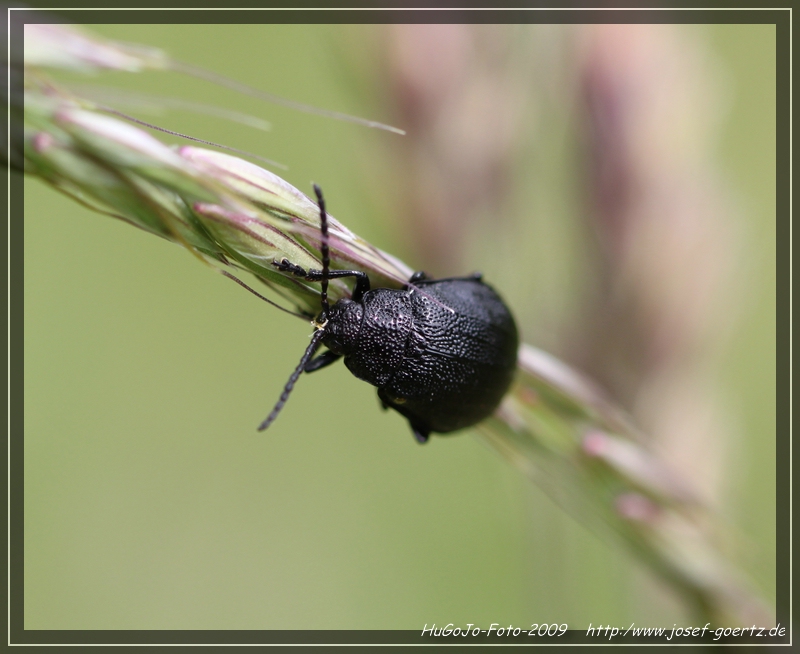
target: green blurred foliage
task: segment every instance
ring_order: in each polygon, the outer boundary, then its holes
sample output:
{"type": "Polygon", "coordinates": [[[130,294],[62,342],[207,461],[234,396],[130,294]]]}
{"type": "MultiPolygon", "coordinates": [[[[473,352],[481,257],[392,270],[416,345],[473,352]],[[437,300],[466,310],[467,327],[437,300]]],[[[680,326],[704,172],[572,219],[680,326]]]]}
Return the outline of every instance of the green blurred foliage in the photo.
{"type": "MultiPolygon", "coordinates": [[[[27,179],[25,203],[25,628],[34,629],[419,629],[425,624],[565,622],[577,630],[592,624],[671,624],[685,617],[683,610],[635,561],[583,529],[472,434],[435,439],[418,448],[400,416],[380,411],[374,389],[354,379],[342,365],[303,378],[278,422],[264,435],[255,432],[303,351],[312,328],[259,302],[173,245],[86,210],[33,179],[27,179]]],[[[699,30],[728,77],[730,107],[720,135],[719,166],[730,185],[747,241],[748,284],[724,358],[725,389],[739,433],[727,478],[736,481],[725,511],[746,536],[757,582],[766,594],[774,593],[774,217],[774,30],[761,26],[708,26],[699,30]]],[[[397,244],[404,226],[376,209],[376,195],[401,193],[387,177],[374,186],[381,155],[402,137],[270,105],[176,74],[151,72],[80,80],[219,105],[265,118],[274,126],[268,134],[190,112],[135,115],[164,127],[257,153],[290,166],[281,176],[307,193],[313,180],[323,186],[331,213],[366,240],[417,265],[414,255],[397,244]]],[[[360,93],[339,55],[346,26],[260,25],[106,25],[93,28],[111,38],[159,46],[176,58],[297,101],[386,121],[360,93]]],[[[470,269],[481,269],[515,306],[528,341],[547,347],[576,300],[565,293],[581,270],[581,249],[569,227],[517,215],[516,248],[536,253],[528,258],[503,256],[507,243],[470,242],[470,269]]],[[[542,114],[560,120],[541,142],[550,149],[516,174],[548,173],[553,181],[537,180],[536,216],[575,212],[578,172],[569,154],[569,121],[559,105],[542,114]]]]}

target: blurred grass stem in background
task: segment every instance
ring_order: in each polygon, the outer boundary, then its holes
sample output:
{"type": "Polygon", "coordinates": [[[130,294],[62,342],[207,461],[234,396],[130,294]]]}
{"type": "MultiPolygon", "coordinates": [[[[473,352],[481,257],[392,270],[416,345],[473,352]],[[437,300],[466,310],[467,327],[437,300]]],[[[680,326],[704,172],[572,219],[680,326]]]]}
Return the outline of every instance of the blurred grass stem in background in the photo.
{"type": "MultiPolygon", "coordinates": [[[[319,210],[313,201],[278,176],[237,157],[194,146],[170,147],[90,99],[51,82],[45,73],[50,66],[87,70],[98,68],[135,72],[149,68],[168,69],[201,77],[231,89],[274,101],[276,97],[218,75],[173,62],[158,50],[119,45],[61,25],[27,25],[25,37],[24,142],[10,153],[11,162],[84,205],[178,244],[209,265],[224,271],[233,268],[248,272],[301,313],[314,316],[319,306],[319,287],[276,270],[271,262],[284,258],[306,269],[320,269],[319,210]]],[[[729,555],[731,535],[715,511],[672,469],[648,445],[628,416],[579,374],[554,357],[526,344],[520,349],[517,381],[496,415],[477,427],[483,438],[581,523],[624,546],[679,595],[693,616],[720,624],[773,624],[773,609],[752,590],[747,575],[729,555]]],[[[373,287],[402,287],[413,270],[395,257],[376,248],[330,216],[330,247],[333,268],[357,269],[369,273],[373,287]]],[[[599,104],[611,92],[599,58],[598,69],[587,82],[587,91],[599,104]]],[[[601,233],[613,249],[632,236],[615,224],[601,233]]],[[[349,295],[349,286],[340,280],[331,280],[329,294],[332,302],[349,295]]],[[[623,154],[614,161],[614,175],[631,174],[623,154]]],[[[597,141],[607,137],[608,122],[599,118],[597,141]]],[[[585,345],[587,368],[594,369],[591,347],[585,345]]],[[[600,162],[597,175],[609,174],[607,163],[600,162]]],[[[315,110],[322,115],[343,118],[341,113],[315,110]]],[[[304,109],[308,106],[283,100],[286,106],[304,109]]],[[[22,106],[20,99],[11,98],[15,112],[22,106]]],[[[380,122],[358,120],[366,125],[384,127],[380,122]]],[[[601,209],[616,198],[600,200],[601,209]]]]}

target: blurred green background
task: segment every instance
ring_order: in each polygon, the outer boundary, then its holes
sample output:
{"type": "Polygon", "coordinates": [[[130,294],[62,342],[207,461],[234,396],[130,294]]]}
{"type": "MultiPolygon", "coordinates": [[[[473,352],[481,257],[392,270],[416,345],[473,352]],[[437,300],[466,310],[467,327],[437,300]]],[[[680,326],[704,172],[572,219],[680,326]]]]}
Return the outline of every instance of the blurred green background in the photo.
{"type": "MultiPolygon", "coordinates": [[[[25,191],[25,629],[420,629],[423,625],[558,622],[577,630],[598,623],[668,625],[689,618],[674,596],[626,553],[590,534],[471,433],[439,439],[419,448],[399,415],[380,412],[375,391],[339,366],[302,378],[281,417],[266,435],[255,432],[305,348],[311,327],[274,310],[202,265],[179,247],[87,210],[29,177],[25,191]]],[[[588,336],[609,327],[595,324],[597,298],[616,297],[602,281],[613,276],[615,227],[586,217],[603,213],[596,163],[604,137],[587,90],[598,43],[619,40],[575,26],[477,26],[439,36],[367,25],[104,25],[91,28],[106,37],[164,48],[171,56],[294,100],[391,123],[410,130],[406,138],[272,105],[175,73],[108,74],[95,78],[59,75],[65,83],[109,85],[149,95],[187,99],[250,113],[273,123],[268,133],[184,110],[154,114],[120,104],[120,109],[166,128],[257,153],[289,166],[278,174],[308,194],[313,180],[323,187],[331,214],[368,241],[437,276],[481,270],[515,310],[525,340],[591,372],[653,433],[660,407],[683,436],[715,432],[710,441],[657,438],[653,444],[703,489],[731,524],[737,552],[757,589],[772,601],[775,590],[775,29],[767,25],[629,27],[649,58],[617,85],[624,94],[655,81],[666,84],[655,106],[680,105],[635,125],[636,101],[623,131],[655,172],[703,168],[702,188],[713,188],[713,200],[687,205],[707,232],[687,257],[661,261],[658,247],[641,255],[644,265],[619,277],[644,279],[656,268],[652,303],[661,306],[660,289],[694,261],[720,260],[704,304],[720,311],[690,327],[667,325],[666,331],[699,334],[675,358],[691,362],[652,382],[655,364],[608,363],[588,336]],[[415,77],[409,60],[435,42],[443,49],[427,62],[444,62],[465,79],[503,80],[502,89],[471,86],[450,105],[436,96],[443,84],[415,77]],[[426,231],[425,212],[441,216],[438,204],[457,208],[456,217],[426,231]],[[697,383],[712,406],[681,408],[697,383]],[[643,402],[634,392],[649,383],[650,399],[643,402]],[[665,162],[658,138],[674,146],[665,162]],[[702,224],[703,207],[720,220],[702,224]],[[475,141],[460,151],[466,133],[475,141]]],[[[617,79],[608,45],[602,79],[617,79]]],[[[636,178],[631,193],[646,196],[648,179],[636,178]]],[[[662,190],[672,199],[685,188],[678,182],[662,190]]],[[[679,299],[670,315],[690,315],[679,299]]]]}

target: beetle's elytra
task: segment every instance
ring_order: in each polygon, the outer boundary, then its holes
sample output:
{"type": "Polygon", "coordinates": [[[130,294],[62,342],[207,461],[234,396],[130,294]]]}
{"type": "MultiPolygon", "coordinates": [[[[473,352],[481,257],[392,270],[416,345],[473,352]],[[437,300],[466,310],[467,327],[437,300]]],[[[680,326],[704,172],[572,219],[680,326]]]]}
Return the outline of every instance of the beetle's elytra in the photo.
{"type": "Polygon", "coordinates": [[[429,279],[421,272],[415,273],[403,290],[383,288],[371,289],[367,274],[360,271],[330,270],[326,212],[321,190],[315,185],[320,211],[323,270],[306,270],[285,260],[273,263],[278,269],[322,284],[321,311],[315,321],[316,329],[311,341],[273,410],[258,429],[266,429],[277,417],[301,373],[317,371],[343,357],[346,366],[356,377],[377,387],[379,398],[384,408],[392,408],[407,419],[417,440],[424,444],[432,432],[448,433],[474,425],[494,412],[511,384],[516,366],[518,335],[514,319],[501,298],[478,274],[461,278],[429,279]],[[355,285],[352,295],[329,306],[327,298],[328,279],[354,276],[355,285]],[[326,352],[313,357],[321,343],[327,347],[326,352]]]}

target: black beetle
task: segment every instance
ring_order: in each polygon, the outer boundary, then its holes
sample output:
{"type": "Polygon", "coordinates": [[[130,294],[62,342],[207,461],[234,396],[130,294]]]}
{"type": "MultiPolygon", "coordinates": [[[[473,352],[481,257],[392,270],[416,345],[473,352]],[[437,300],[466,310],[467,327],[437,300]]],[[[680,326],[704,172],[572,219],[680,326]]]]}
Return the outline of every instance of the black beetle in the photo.
{"type": "Polygon", "coordinates": [[[407,418],[418,443],[426,443],[431,432],[448,433],[474,425],[494,412],[511,384],[516,366],[518,339],[516,324],[508,308],[494,290],[483,282],[480,274],[460,278],[428,279],[423,272],[416,272],[402,290],[381,288],[371,290],[369,278],[363,271],[330,269],[327,217],[321,189],[314,185],[320,209],[322,270],[306,270],[284,259],[273,264],[276,268],[307,280],[321,282],[321,311],[315,320],[316,330],[297,367],[290,377],[275,407],[258,429],[263,431],[276,419],[301,373],[317,371],[343,357],[345,365],[358,378],[376,386],[384,409],[392,408],[407,418]],[[355,277],[355,286],[350,299],[344,298],[329,306],[327,296],[328,279],[355,277]],[[312,359],[320,344],[329,349],[312,359]]]}

